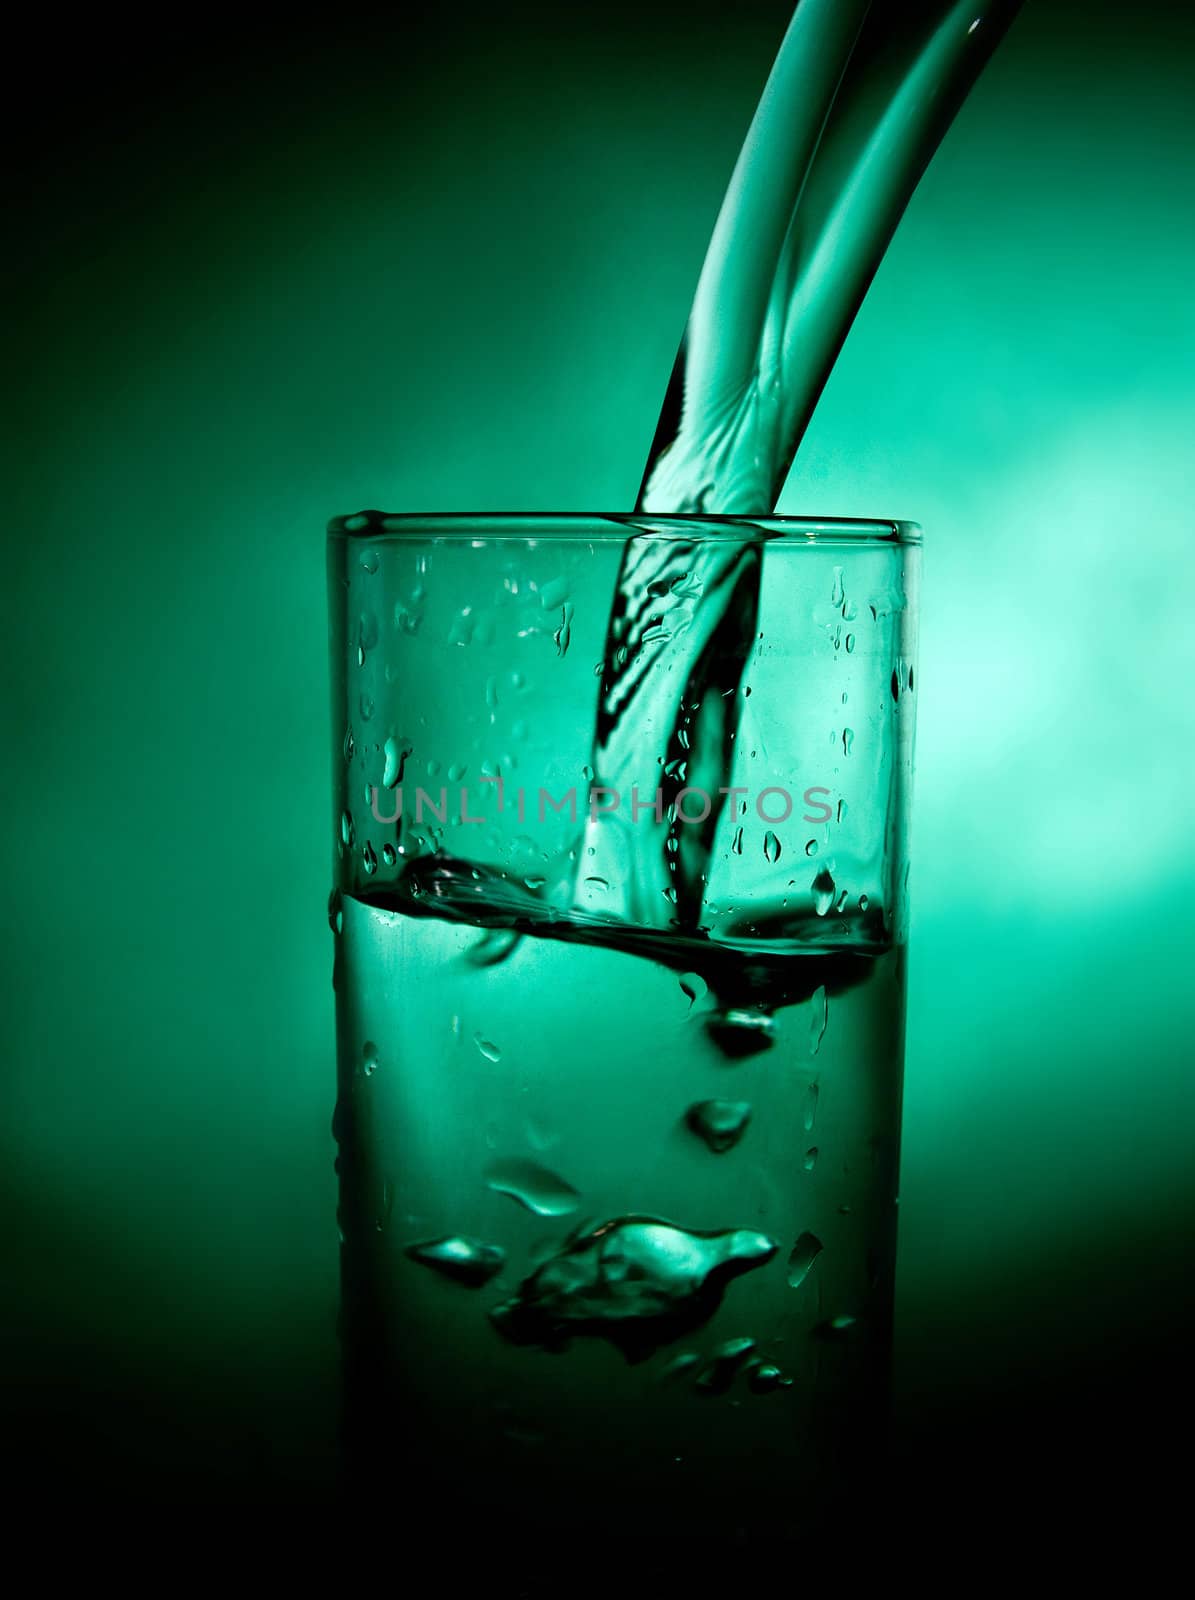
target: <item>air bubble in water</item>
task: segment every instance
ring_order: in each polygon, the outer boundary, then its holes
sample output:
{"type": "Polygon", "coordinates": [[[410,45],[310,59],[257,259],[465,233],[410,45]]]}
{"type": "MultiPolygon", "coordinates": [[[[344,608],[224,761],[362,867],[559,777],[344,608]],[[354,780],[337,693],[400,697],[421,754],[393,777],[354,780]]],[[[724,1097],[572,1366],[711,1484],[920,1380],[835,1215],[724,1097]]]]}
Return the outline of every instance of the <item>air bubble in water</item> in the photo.
{"type": "Polygon", "coordinates": [[[680,975],[679,982],[681,990],[689,1000],[690,1008],[708,992],[708,987],[705,981],[698,973],[688,972],[680,975]]]}
{"type": "Polygon", "coordinates": [[[706,1323],[718,1309],[731,1280],[770,1261],[778,1249],[775,1241],[755,1231],[693,1232],[656,1218],[633,1216],[604,1222],[570,1237],[558,1252],[522,1283],[514,1298],[490,1314],[499,1332],[514,1343],[560,1350],[575,1336],[601,1336],[615,1345],[629,1362],[639,1362],[706,1323]]]}
{"type": "Polygon", "coordinates": [[[480,940],[466,952],[466,960],[475,967],[483,968],[498,965],[507,959],[519,944],[521,936],[516,931],[508,929],[495,929],[484,932],[480,940]]]}
{"type": "Polygon", "coordinates": [[[823,1249],[822,1243],[813,1233],[806,1231],[799,1236],[789,1256],[787,1270],[788,1284],[793,1288],[799,1288],[807,1277],[817,1257],[823,1249]]]}
{"type": "Polygon", "coordinates": [[[751,1115],[750,1103],[716,1099],[695,1102],[685,1114],[685,1121],[690,1130],[703,1140],[713,1153],[722,1154],[733,1148],[745,1134],[751,1115]]]}
{"type": "Polygon", "coordinates": [[[726,1056],[737,1059],[756,1054],[771,1047],[775,1043],[776,1025],[773,1016],[754,1008],[726,1008],[707,1015],[704,1026],[714,1042],[726,1056]]]}
{"type": "Polygon", "coordinates": [[[782,851],[781,843],[775,833],[769,829],[765,836],[763,848],[766,860],[774,865],[780,858],[782,851]]]}
{"type": "Polygon", "coordinates": [[[500,1247],[463,1236],[450,1236],[408,1246],[404,1252],[407,1258],[467,1287],[480,1288],[490,1281],[502,1268],[505,1262],[505,1253],[500,1247]]]}
{"type": "Polygon", "coordinates": [[[486,1169],[485,1180],[490,1190],[507,1195],[534,1213],[543,1216],[564,1216],[575,1212],[580,1202],[580,1193],[557,1174],[535,1162],[520,1157],[494,1162],[486,1169]]]}

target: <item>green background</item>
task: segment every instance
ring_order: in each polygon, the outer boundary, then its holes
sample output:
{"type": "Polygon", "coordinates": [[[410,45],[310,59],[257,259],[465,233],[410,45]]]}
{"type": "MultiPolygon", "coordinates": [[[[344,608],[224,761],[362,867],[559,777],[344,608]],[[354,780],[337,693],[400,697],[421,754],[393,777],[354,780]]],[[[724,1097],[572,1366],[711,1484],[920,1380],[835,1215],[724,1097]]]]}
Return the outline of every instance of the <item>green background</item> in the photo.
{"type": "MultiPolygon", "coordinates": [[[[4,594],[6,1111],[0,1129],[9,1308],[3,1326],[8,1437],[29,1484],[69,1500],[321,1498],[328,1489],[335,1386],[328,762],[323,523],[354,509],[623,509],[631,505],[712,219],[788,12],[787,5],[477,7],[289,21],[271,33],[205,13],[176,42],[124,39],[107,20],[67,31],[17,133],[14,188],[20,226],[4,266],[16,329],[4,594]]],[[[1188,801],[1195,778],[1195,557],[1186,508],[1195,407],[1192,28],[1160,3],[1122,8],[1030,0],[926,176],[847,343],[780,510],[915,518],[926,527],[898,1365],[900,1480],[926,1504],[988,1524],[1055,1504],[1060,1483],[1118,1495],[1156,1487],[1143,1450],[1161,1429],[1192,1329],[1185,1247],[1194,1208],[1188,910],[1195,871],[1188,801]]]]}

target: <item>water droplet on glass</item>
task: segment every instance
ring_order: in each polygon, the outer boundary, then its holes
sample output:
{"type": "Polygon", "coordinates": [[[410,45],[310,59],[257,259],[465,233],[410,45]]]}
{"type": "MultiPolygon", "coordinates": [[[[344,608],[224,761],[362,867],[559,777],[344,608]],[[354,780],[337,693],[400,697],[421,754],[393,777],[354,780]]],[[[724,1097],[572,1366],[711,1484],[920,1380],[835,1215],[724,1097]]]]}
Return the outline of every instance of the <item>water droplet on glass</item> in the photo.
{"type": "Polygon", "coordinates": [[[737,829],[733,837],[731,848],[734,854],[741,855],[743,847],[743,829],[740,825],[737,829]]]}
{"type": "Polygon", "coordinates": [[[377,550],[373,549],[365,549],[360,556],[360,566],[367,574],[372,575],[377,572],[380,560],[377,550]]]}
{"type": "MultiPolygon", "coordinates": [[[[848,632],[845,639],[845,649],[848,654],[853,653],[855,645],[855,635],[848,632]]],[[[843,703],[847,700],[844,694],[843,703]]]]}
{"type": "Polygon", "coordinates": [[[466,763],[457,762],[450,765],[448,769],[448,777],[451,782],[459,782],[466,775],[468,768],[466,763]]]}
{"type": "Polygon", "coordinates": [[[715,1099],[694,1103],[685,1114],[685,1121],[690,1130],[703,1140],[712,1152],[719,1154],[729,1151],[740,1141],[747,1129],[751,1114],[750,1103],[715,1099]]]}
{"type": "Polygon", "coordinates": [[[509,1196],[534,1213],[544,1216],[566,1216],[577,1210],[580,1200],[580,1193],[557,1174],[535,1162],[519,1157],[494,1162],[486,1169],[485,1180],[490,1189],[509,1196]]]}
{"type": "Polygon", "coordinates": [[[806,1092],[803,1119],[803,1125],[806,1131],[811,1131],[814,1125],[820,1092],[817,1082],[810,1084],[806,1092]]]}
{"type": "Polygon", "coordinates": [[[833,585],[831,597],[831,605],[837,608],[841,607],[845,598],[843,578],[843,568],[836,565],[833,569],[833,585]]]}
{"type": "Polygon", "coordinates": [[[817,1055],[821,1042],[826,1030],[828,1018],[828,1001],[825,986],[819,986],[811,997],[810,1041],[810,1055],[817,1055]]]}
{"type": "Polygon", "coordinates": [[[373,700],[369,695],[362,693],[359,700],[359,710],[362,720],[368,722],[372,717],[375,709],[373,700]]]}
{"type": "Polygon", "coordinates": [[[543,584],[540,588],[540,598],[542,607],[546,610],[554,610],[562,606],[569,599],[569,581],[563,577],[557,577],[543,584]]]}
{"type": "Polygon", "coordinates": [[[838,1315],[817,1325],[813,1331],[816,1337],[836,1342],[848,1338],[856,1325],[856,1318],[850,1315],[838,1315]]]}
{"type": "Polygon", "coordinates": [[[376,854],[371,843],[366,842],[362,851],[362,857],[364,869],[367,875],[372,876],[376,871],[378,863],[376,854]]]}
{"type": "Polygon", "coordinates": [[[829,911],[834,901],[836,883],[828,869],[823,868],[815,877],[811,884],[815,910],[818,916],[825,916],[829,911]]]}
{"type": "Polygon", "coordinates": [[[564,657],[567,653],[571,639],[571,624],[574,613],[574,606],[567,603],[561,606],[561,621],[553,635],[559,657],[564,657]]]}
{"type": "Polygon", "coordinates": [[[814,1170],[819,1152],[817,1146],[811,1146],[805,1153],[803,1164],[805,1172],[810,1172],[814,1170]]]}
{"type": "Polygon", "coordinates": [[[350,812],[346,810],[342,812],[341,823],[341,838],[344,845],[349,848],[353,846],[355,835],[353,820],[350,812]]]}
{"type": "Polygon", "coordinates": [[[869,898],[866,894],[860,894],[858,903],[860,911],[865,912],[867,911],[870,903],[869,898]]]}
{"type": "Polygon", "coordinates": [[[410,753],[411,748],[409,744],[390,735],[383,744],[384,766],[382,783],[384,788],[392,790],[402,779],[406,760],[410,753]]]}
{"type": "Polygon", "coordinates": [[[818,851],[818,844],[816,840],[810,839],[805,846],[805,854],[809,857],[817,856],[818,851]]]}
{"type": "Polygon", "coordinates": [[[812,1232],[802,1232],[789,1255],[787,1270],[788,1284],[793,1288],[799,1288],[805,1280],[817,1257],[823,1249],[821,1241],[812,1232]]]}
{"type": "Polygon", "coordinates": [[[770,1261],[778,1248],[773,1240],[755,1231],[692,1232],[650,1217],[630,1217],[604,1222],[570,1237],[558,1252],[522,1283],[514,1298],[490,1314],[499,1332],[515,1343],[561,1350],[576,1336],[601,1336],[616,1346],[629,1362],[639,1362],[705,1324],[716,1313],[731,1280],[770,1261]]]}
{"type": "Polygon", "coordinates": [[[736,1376],[756,1348],[755,1340],[749,1337],[741,1337],[724,1342],[713,1354],[711,1361],[694,1384],[695,1392],[708,1396],[724,1394],[730,1390],[736,1376]]]}
{"type": "Polygon", "coordinates": [[[557,1146],[560,1141],[559,1135],[551,1130],[544,1127],[533,1119],[527,1118],[524,1125],[524,1131],[528,1142],[538,1153],[543,1153],[557,1146]]]}
{"type": "Polygon", "coordinates": [[[372,1076],[379,1064],[379,1055],[378,1048],[373,1041],[366,1041],[363,1047],[362,1058],[363,1072],[366,1077],[372,1076]]]}
{"type": "Polygon", "coordinates": [[[750,1388],[756,1393],[769,1393],[783,1387],[790,1387],[793,1379],[785,1377],[780,1368],[770,1364],[760,1364],[750,1372],[748,1380],[750,1388]]]}
{"type": "Polygon", "coordinates": [[[897,671],[894,669],[891,675],[890,686],[893,701],[897,702],[899,698],[900,686],[897,671]]]}
{"type": "Polygon", "coordinates": [[[352,760],[355,750],[355,741],[353,728],[350,724],[346,729],[343,742],[343,753],[346,763],[352,760]]]}
{"type": "Polygon", "coordinates": [[[661,1380],[665,1382],[672,1382],[689,1373],[700,1363],[700,1356],[694,1352],[682,1352],[669,1361],[661,1373],[661,1380]]]}
{"type": "Polygon", "coordinates": [[[780,858],[782,851],[781,843],[775,833],[769,830],[765,835],[763,848],[766,860],[772,864],[776,863],[780,858]]]}
{"type": "Polygon", "coordinates": [[[393,868],[396,864],[397,860],[397,852],[394,846],[387,842],[383,847],[382,854],[383,863],[389,868],[393,868]]]}
{"type": "Polygon", "coordinates": [[[481,1288],[500,1271],[505,1263],[505,1253],[500,1247],[464,1236],[451,1236],[408,1246],[404,1252],[407,1258],[469,1288],[481,1288]]]}
{"type": "Polygon", "coordinates": [[[842,743],[844,755],[850,755],[854,737],[854,733],[851,728],[845,727],[842,733],[842,743]]]}
{"type": "Polygon", "coordinates": [[[481,1055],[489,1062],[496,1063],[501,1060],[501,1052],[498,1046],[485,1038],[479,1033],[475,1033],[474,1041],[481,1055]]]}

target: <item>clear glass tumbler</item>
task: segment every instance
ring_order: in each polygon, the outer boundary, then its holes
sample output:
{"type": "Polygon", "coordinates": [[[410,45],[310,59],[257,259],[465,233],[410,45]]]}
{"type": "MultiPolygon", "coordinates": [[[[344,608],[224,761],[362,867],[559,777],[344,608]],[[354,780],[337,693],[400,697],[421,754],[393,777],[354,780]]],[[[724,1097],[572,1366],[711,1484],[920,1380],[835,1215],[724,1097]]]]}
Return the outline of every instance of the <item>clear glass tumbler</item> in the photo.
{"type": "Polygon", "coordinates": [[[414,1537],[525,1551],[550,1535],[586,1550],[596,1529],[669,1548],[801,1538],[856,1498],[882,1459],[890,1352],[904,1020],[906,821],[912,754],[918,529],[901,522],[637,516],[389,516],[363,512],[330,527],[338,1101],[346,1458],[352,1485],[414,1537]]]}

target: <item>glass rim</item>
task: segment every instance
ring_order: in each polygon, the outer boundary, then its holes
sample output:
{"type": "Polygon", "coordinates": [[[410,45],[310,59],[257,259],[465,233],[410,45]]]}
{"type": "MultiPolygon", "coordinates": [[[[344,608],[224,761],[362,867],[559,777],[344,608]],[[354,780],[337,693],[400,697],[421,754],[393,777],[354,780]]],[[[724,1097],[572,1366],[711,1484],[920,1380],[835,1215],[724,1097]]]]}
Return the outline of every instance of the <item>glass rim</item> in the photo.
{"type": "Polygon", "coordinates": [[[478,544],[539,541],[620,544],[638,532],[664,539],[741,542],[749,529],[757,529],[773,546],[807,548],[841,543],[851,546],[918,546],[923,542],[920,524],[902,519],[871,519],[790,515],[678,514],[560,512],[436,513],[407,512],[394,514],[368,510],[331,519],[327,529],[329,540],[478,544]]]}

